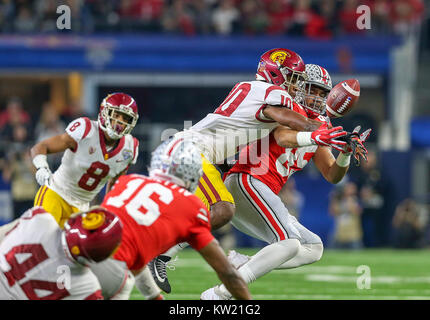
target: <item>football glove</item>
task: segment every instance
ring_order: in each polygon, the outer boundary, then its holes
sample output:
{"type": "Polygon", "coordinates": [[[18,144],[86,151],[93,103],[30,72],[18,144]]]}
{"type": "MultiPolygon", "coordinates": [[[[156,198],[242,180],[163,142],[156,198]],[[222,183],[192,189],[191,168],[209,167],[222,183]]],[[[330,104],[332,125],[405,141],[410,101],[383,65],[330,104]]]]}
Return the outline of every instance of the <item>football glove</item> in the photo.
{"type": "Polygon", "coordinates": [[[348,134],[341,126],[335,127],[329,129],[326,125],[322,125],[322,126],[311,134],[311,139],[313,143],[321,146],[330,146],[339,151],[343,150],[348,143],[339,139],[344,137],[348,134]]]}
{"type": "Polygon", "coordinates": [[[347,133],[346,135],[339,138],[339,139],[347,143],[345,144],[341,152],[348,154],[352,154],[356,165],[359,167],[361,158],[367,161],[367,156],[368,152],[364,144],[368,138],[372,130],[370,128],[363,132],[364,133],[359,134],[360,129],[361,131],[361,126],[357,126],[351,133],[347,133]]]}
{"type": "Polygon", "coordinates": [[[42,186],[45,185],[49,185],[51,181],[52,176],[52,172],[50,171],[49,166],[47,162],[47,156],[42,154],[37,154],[33,159],[33,163],[37,170],[35,177],[38,184],[42,186]]]}
{"type": "Polygon", "coordinates": [[[38,169],[35,176],[37,181],[39,185],[43,186],[44,185],[49,185],[51,181],[52,175],[52,173],[49,168],[45,167],[42,167],[38,169]]]}

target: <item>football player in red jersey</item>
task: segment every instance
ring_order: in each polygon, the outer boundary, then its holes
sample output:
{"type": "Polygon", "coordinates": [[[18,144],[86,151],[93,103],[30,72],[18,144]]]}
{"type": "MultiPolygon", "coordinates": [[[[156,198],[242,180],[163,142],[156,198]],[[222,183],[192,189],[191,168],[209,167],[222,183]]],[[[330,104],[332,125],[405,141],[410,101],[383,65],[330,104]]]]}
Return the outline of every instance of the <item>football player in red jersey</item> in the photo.
{"type": "Polygon", "coordinates": [[[109,257],[120,244],[122,233],[122,225],[119,219],[112,213],[100,207],[93,207],[88,211],[75,214],[67,221],[63,231],[52,216],[41,207],[33,207],[25,212],[19,219],[14,228],[8,232],[0,245],[0,300],[99,300],[103,299],[99,282],[87,265],[91,262],[99,262],[109,257]]]}
{"type": "MultiPolygon", "coordinates": [[[[210,208],[212,228],[217,229],[229,222],[233,216],[235,209],[234,198],[225,186],[218,169],[214,166],[237,154],[240,145],[251,143],[261,137],[267,136],[270,132],[280,124],[285,125],[298,131],[310,131],[304,135],[309,143],[327,144],[320,139],[311,141],[311,133],[319,128],[318,139],[324,136],[329,139],[338,132],[330,131],[319,122],[296,112],[293,108],[293,99],[300,90],[302,81],[305,77],[305,65],[301,57],[294,51],[284,48],[277,48],[266,51],[260,58],[255,81],[243,81],[236,84],[226,98],[214,112],[209,114],[189,129],[178,133],[174,136],[192,140],[203,156],[203,169],[204,173],[195,194],[210,208]]],[[[181,248],[176,246],[153,261],[149,265],[157,283],[163,291],[169,293],[171,288],[166,275],[166,264],[181,248]]]]}
{"type": "Polygon", "coordinates": [[[149,177],[141,175],[128,175],[121,177],[105,197],[102,206],[117,215],[123,224],[123,235],[121,243],[113,258],[92,266],[92,270],[99,279],[104,297],[112,299],[128,299],[133,286],[131,272],[134,276],[136,286],[147,299],[161,299],[160,290],[155,283],[146,265],[158,255],[178,243],[187,242],[204,257],[216,272],[219,278],[236,299],[251,299],[247,286],[236,270],[228,261],[224,252],[211,233],[210,216],[206,207],[200,199],[193,194],[202,175],[202,162],[200,154],[191,142],[180,139],[172,139],[160,145],[153,153],[149,170],[149,177]]]}
{"type": "MultiPolygon", "coordinates": [[[[228,173],[224,182],[236,201],[236,212],[231,223],[239,230],[269,244],[250,258],[234,251],[230,251],[229,258],[248,284],[272,270],[293,268],[318,261],[323,254],[323,244],[319,236],[304,227],[289,213],[278,194],[282,187],[293,173],[301,170],[312,159],[316,166],[327,181],[334,184],[340,182],[348,170],[351,154],[350,144],[337,140],[346,136],[346,132],[334,127],[329,134],[335,139],[329,139],[326,146],[309,143],[313,140],[324,140],[328,132],[295,132],[288,128],[279,126],[269,136],[269,153],[262,156],[259,163],[250,157],[258,154],[260,140],[248,146],[241,151],[238,161],[228,173]],[[337,158],[333,156],[330,145],[341,152],[337,158]]],[[[306,72],[308,77],[304,93],[297,96],[302,105],[294,102],[294,110],[310,118],[317,120],[327,128],[331,127],[330,121],[325,115],[325,100],[332,87],[330,76],[324,68],[311,64],[306,64],[306,72]]],[[[230,299],[231,295],[223,285],[219,285],[202,292],[201,300],[219,300],[230,299]]]]}

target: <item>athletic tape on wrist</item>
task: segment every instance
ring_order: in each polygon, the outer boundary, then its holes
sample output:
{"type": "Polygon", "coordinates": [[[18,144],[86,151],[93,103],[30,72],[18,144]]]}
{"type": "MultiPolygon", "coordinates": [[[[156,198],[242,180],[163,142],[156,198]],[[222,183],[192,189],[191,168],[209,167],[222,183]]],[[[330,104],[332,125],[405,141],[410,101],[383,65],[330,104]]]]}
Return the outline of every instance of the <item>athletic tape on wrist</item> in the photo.
{"type": "Polygon", "coordinates": [[[312,140],[311,138],[312,132],[298,132],[296,136],[297,144],[300,146],[307,146],[315,144],[312,140]]]}
{"type": "Polygon", "coordinates": [[[350,153],[346,154],[342,152],[340,152],[336,160],[336,164],[340,167],[348,167],[350,165],[350,161],[351,155],[350,153]]]}

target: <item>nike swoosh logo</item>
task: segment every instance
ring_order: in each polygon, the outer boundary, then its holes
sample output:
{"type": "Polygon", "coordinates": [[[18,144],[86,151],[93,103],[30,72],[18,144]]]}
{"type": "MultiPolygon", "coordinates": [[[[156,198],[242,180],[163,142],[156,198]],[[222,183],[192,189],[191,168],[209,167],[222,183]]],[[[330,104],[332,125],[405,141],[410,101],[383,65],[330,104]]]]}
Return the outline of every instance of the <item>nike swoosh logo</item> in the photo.
{"type": "Polygon", "coordinates": [[[155,274],[159,282],[163,283],[165,280],[166,279],[161,278],[158,273],[156,267],[154,268],[155,270],[155,274]]]}
{"type": "Polygon", "coordinates": [[[327,143],[321,140],[319,134],[317,137],[316,135],[316,140],[322,144],[327,145],[329,145],[327,143]]]}

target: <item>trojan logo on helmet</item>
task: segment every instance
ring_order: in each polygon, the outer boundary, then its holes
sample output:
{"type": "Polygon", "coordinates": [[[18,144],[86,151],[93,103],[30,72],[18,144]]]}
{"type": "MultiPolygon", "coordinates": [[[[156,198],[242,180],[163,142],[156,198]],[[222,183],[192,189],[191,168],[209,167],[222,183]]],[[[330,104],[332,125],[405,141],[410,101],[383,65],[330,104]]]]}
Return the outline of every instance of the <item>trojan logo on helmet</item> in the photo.
{"type": "Polygon", "coordinates": [[[305,65],[301,57],[296,53],[288,49],[280,48],[275,48],[263,53],[260,59],[256,75],[256,79],[277,85],[288,90],[291,95],[295,97],[296,91],[300,90],[299,85],[306,79],[305,65]]]}

